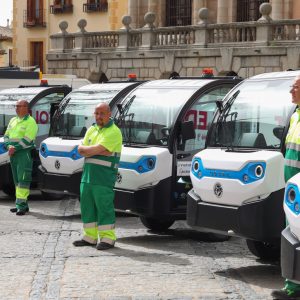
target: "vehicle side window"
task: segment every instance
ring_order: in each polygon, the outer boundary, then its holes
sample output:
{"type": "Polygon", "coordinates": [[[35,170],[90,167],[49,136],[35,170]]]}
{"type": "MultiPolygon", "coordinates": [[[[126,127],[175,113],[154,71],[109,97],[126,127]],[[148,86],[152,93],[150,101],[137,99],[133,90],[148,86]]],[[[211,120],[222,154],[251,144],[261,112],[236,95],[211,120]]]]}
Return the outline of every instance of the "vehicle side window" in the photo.
{"type": "Polygon", "coordinates": [[[196,138],[192,140],[182,141],[178,144],[178,150],[191,151],[203,149],[205,145],[205,142],[209,126],[212,123],[213,117],[217,107],[216,102],[222,100],[232,87],[231,85],[224,85],[213,89],[203,94],[197,99],[184,116],[182,121],[193,121],[194,125],[195,134],[196,138]]]}
{"type": "Polygon", "coordinates": [[[52,93],[38,100],[38,101],[32,108],[31,113],[32,117],[36,120],[37,123],[39,128],[38,133],[36,140],[36,144],[38,148],[41,141],[47,137],[48,137],[52,117],[59,104],[60,101],[64,98],[64,94],[62,93],[52,93]]]}

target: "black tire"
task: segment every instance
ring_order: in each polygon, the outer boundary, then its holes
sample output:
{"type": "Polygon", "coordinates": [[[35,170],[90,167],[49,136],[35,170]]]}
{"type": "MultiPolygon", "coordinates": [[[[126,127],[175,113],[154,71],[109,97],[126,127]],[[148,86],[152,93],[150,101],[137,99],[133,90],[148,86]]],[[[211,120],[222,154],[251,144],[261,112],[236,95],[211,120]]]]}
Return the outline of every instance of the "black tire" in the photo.
{"type": "Polygon", "coordinates": [[[265,242],[250,240],[246,239],[247,246],[248,248],[251,253],[257,257],[264,260],[279,260],[280,258],[280,242],[273,244],[272,244],[265,242]]]}
{"type": "Polygon", "coordinates": [[[8,195],[11,196],[15,196],[15,186],[10,184],[4,184],[2,188],[3,192],[8,195]]]}
{"type": "Polygon", "coordinates": [[[230,236],[220,234],[212,233],[207,233],[208,240],[212,242],[223,242],[227,241],[232,237],[230,236]]]}
{"type": "Polygon", "coordinates": [[[64,198],[64,194],[51,193],[47,192],[41,191],[43,199],[46,200],[62,200],[64,198]]]}
{"type": "Polygon", "coordinates": [[[154,231],[158,231],[158,232],[167,230],[175,221],[173,220],[161,220],[153,218],[145,217],[140,217],[140,219],[143,225],[147,228],[154,231]]]}

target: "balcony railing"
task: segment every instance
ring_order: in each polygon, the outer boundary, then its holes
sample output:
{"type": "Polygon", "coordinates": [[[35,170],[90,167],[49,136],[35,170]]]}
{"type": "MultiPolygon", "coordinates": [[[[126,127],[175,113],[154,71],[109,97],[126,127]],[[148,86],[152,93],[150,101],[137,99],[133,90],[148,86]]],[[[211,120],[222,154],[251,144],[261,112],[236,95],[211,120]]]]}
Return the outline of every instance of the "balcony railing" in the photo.
{"type": "Polygon", "coordinates": [[[39,9],[37,10],[24,10],[23,19],[23,27],[28,27],[26,28],[35,27],[46,27],[45,16],[45,10],[39,9]]]}
{"type": "Polygon", "coordinates": [[[70,13],[74,12],[73,11],[73,4],[59,4],[57,5],[53,4],[55,5],[50,5],[50,13],[53,14],[70,13]]]}
{"type": "Polygon", "coordinates": [[[83,11],[88,13],[91,12],[107,12],[108,10],[108,4],[107,2],[105,3],[87,3],[83,4],[83,11]]]}

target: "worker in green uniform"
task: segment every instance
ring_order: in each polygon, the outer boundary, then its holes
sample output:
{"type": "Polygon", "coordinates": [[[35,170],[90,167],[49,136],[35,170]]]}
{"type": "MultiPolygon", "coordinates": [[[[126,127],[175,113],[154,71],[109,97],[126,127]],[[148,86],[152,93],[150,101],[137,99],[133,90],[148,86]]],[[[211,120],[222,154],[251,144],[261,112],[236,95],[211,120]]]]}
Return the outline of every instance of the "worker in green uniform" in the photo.
{"type": "MultiPolygon", "coordinates": [[[[290,124],[285,143],[286,147],[285,159],[284,168],[285,181],[287,181],[296,174],[300,172],[300,164],[299,166],[300,158],[300,99],[300,77],[296,77],[291,89],[292,98],[292,102],[298,106],[295,113],[291,116],[290,124]]],[[[286,279],[284,288],[280,290],[276,290],[272,291],[273,299],[300,299],[300,282],[296,282],[286,279]]]]}
{"type": "Polygon", "coordinates": [[[28,102],[25,100],[19,100],[16,104],[16,110],[17,116],[11,119],[4,135],[4,142],[7,149],[10,160],[14,183],[16,191],[16,207],[9,210],[19,216],[23,215],[30,210],[27,201],[30,191],[31,177],[33,161],[31,151],[35,148],[34,141],[37,135],[38,127],[34,119],[29,114],[28,102]]]}
{"type": "Polygon", "coordinates": [[[118,166],[122,145],[122,135],[120,129],[116,126],[111,118],[110,106],[106,103],[102,103],[97,105],[94,112],[96,124],[90,127],[86,133],[82,145],[78,146],[78,151],[85,159],[80,188],[80,194],[81,216],[83,223],[83,236],[81,240],[74,241],[73,245],[77,247],[84,246],[95,246],[99,250],[106,250],[114,247],[116,238],[115,231],[114,191],[113,189],[115,184],[118,166]]]}

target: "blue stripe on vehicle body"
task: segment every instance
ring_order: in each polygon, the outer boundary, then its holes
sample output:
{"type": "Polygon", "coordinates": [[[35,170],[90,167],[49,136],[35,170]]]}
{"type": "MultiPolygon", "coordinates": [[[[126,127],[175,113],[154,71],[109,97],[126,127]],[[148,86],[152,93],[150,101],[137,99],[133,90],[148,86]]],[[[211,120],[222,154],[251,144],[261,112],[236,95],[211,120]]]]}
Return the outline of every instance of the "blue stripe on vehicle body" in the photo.
{"type": "Polygon", "coordinates": [[[7,151],[7,150],[4,143],[0,143],[0,155],[6,153],[7,151]]]}
{"type": "Polygon", "coordinates": [[[72,149],[73,150],[68,152],[66,151],[56,151],[48,150],[47,145],[45,144],[41,144],[40,149],[40,154],[45,158],[52,156],[50,157],[63,157],[70,158],[73,160],[77,160],[83,158],[78,152],[78,146],[76,146],[72,149]]]}
{"type": "Polygon", "coordinates": [[[141,174],[144,173],[151,171],[155,168],[156,162],[156,157],[154,156],[143,156],[136,162],[128,162],[120,161],[119,164],[119,169],[128,169],[136,171],[136,172],[141,174]]]}
{"type": "Polygon", "coordinates": [[[288,207],[294,214],[299,215],[300,213],[300,195],[298,186],[294,184],[288,184],[285,190],[285,195],[284,200],[285,198],[285,203],[288,207]],[[295,193],[295,197],[293,201],[291,201],[289,195],[292,189],[295,193]]]}
{"type": "Polygon", "coordinates": [[[257,181],[262,179],[265,175],[266,167],[266,162],[251,162],[238,171],[234,171],[218,169],[208,169],[204,168],[203,164],[200,158],[194,158],[192,162],[191,170],[193,175],[197,178],[201,179],[205,177],[216,178],[238,180],[245,184],[249,184],[257,181]],[[255,170],[257,166],[262,166],[262,172],[259,177],[255,175],[255,170]]]}

